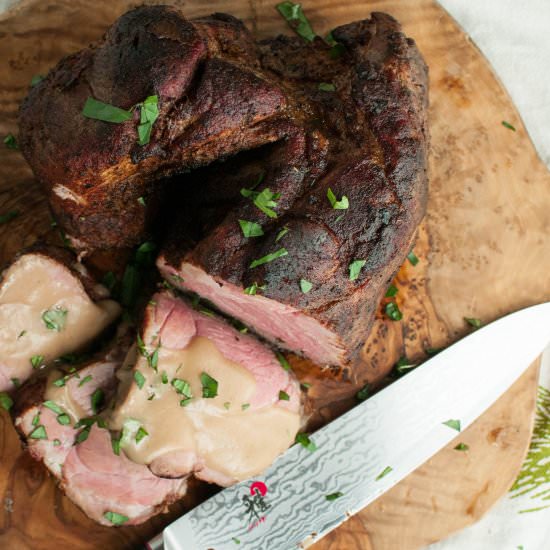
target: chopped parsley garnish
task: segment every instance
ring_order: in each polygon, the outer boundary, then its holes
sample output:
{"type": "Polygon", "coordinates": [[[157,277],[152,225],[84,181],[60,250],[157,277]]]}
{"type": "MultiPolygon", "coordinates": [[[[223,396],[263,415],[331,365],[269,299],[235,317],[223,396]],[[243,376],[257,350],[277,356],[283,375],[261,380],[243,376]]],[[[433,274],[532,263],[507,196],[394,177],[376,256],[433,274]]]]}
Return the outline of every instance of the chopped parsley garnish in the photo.
{"type": "Polygon", "coordinates": [[[85,384],[93,379],[93,376],[91,375],[87,375],[78,383],[78,387],[82,387],[85,384]]]}
{"type": "Polygon", "coordinates": [[[302,382],[300,385],[302,389],[306,390],[307,391],[310,387],[311,389],[311,384],[306,382],[302,382]]]}
{"type": "Polygon", "coordinates": [[[202,386],[202,398],[215,398],[218,394],[218,383],[215,379],[210,376],[205,372],[201,372],[200,379],[202,386]]]}
{"type": "Polygon", "coordinates": [[[122,109],[95,99],[92,97],[88,97],[82,111],[83,116],[89,118],[106,122],[121,123],[132,119],[133,115],[131,111],[122,109]]]}
{"type": "Polygon", "coordinates": [[[482,324],[481,320],[477,318],[470,318],[464,317],[464,320],[471,326],[476,329],[477,329],[481,328],[482,324]]]}
{"type": "Polygon", "coordinates": [[[159,341],[159,343],[152,353],[148,351],[140,335],[138,333],[137,338],[137,345],[139,353],[146,359],[149,366],[157,373],[158,367],[158,356],[161,345],[159,341]]]}
{"type": "Polygon", "coordinates": [[[425,351],[427,355],[432,356],[433,356],[441,352],[444,348],[426,348],[425,351]]]}
{"type": "Polygon", "coordinates": [[[343,496],[345,494],[341,492],[336,492],[324,496],[327,501],[333,501],[343,496]]]}
{"type": "Polygon", "coordinates": [[[7,223],[12,220],[18,216],[19,216],[19,211],[10,211],[5,214],[1,215],[0,216],[0,224],[4,224],[7,223]]]}
{"type": "Polygon", "coordinates": [[[236,544],[240,544],[241,542],[238,538],[234,537],[232,537],[232,541],[236,544]]]}
{"type": "Polygon", "coordinates": [[[136,433],[135,439],[136,443],[138,443],[145,437],[149,435],[147,431],[141,426],[140,426],[136,433]]]}
{"type": "Polygon", "coordinates": [[[332,92],[334,92],[336,89],[335,85],[331,83],[327,83],[324,82],[320,83],[319,82],[318,89],[319,91],[332,92]]]}
{"type": "Polygon", "coordinates": [[[121,436],[119,435],[118,437],[112,434],[111,435],[111,443],[112,449],[114,454],[118,456],[120,455],[120,450],[121,436]]]}
{"type": "Polygon", "coordinates": [[[290,398],[289,394],[282,390],[280,390],[279,393],[279,400],[289,401],[290,399],[290,398]]]}
{"type": "Polygon", "coordinates": [[[44,356],[40,355],[36,355],[31,357],[30,362],[32,366],[33,369],[36,369],[40,367],[44,360],[44,356]]]}
{"type": "Polygon", "coordinates": [[[85,428],[81,431],[78,434],[75,438],[75,444],[79,444],[87,440],[91,429],[91,426],[85,428]]]}
{"type": "Polygon", "coordinates": [[[461,424],[460,420],[456,419],[451,419],[444,422],[443,421],[443,425],[447,426],[450,428],[459,432],[461,431],[461,424]]]}
{"type": "Polygon", "coordinates": [[[43,403],[45,407],[53,411],[54,413],[59,415],[64,413],[63,409],[56,403],[54,401],[48,400],[43,403]]]}
{"type": "Polygon", "coordinates": [[[32,439],[47,439],[47,435],[45,427],[42,425],[38,425],[28,436],[32,439]]]}
{"type": "Polygon", "coordinates": [[[140,123],[138,126],[138,144],[142,145],[149,144],[152,127],[159,115],[158,102],[158,95],[148,96],[140,105],[140,123]]]}
{"type": "Polygon", "coordinates": [[[229,409],[231,405],[231,403],[229,402],[224,402],[224,404],[223,405],[226,410],[230,410],[229,409]]]}
{"type": "Polygon", "coordinates": [[[356,394],[356,398],[360,401],[364,401],[365,400],[370,396],[371,390],[370,384],[366,383],[356,394]]]}
{"type": "Polygon", "coordinates": [[[30,86],[33,87],[43,80],[45,76],[38,74],[37,75],[33,75],[31,79],[30,86]]]}
{"type": "Polygon", "coordinates": [[[454,450],[461,451],[467,451],[469,450],[469,446],[466,444],[462,442],[459,442],[454,448],[454,450]]]}
{"type": "Polygon", "coordinates": [[[16,388],[20,386],[21,382],[20,382],[19,378],[10,378],[10,380],[12,383],[16,388]]]}
{"type": "Polygon", "coordinates": [[[513,125],[508,122],[503,120],[502,123],[503,126],[515,132],[516,130],[516,129],[513,125]]]}
{"type": "Polygon", "coordinates": [[[63,414],[59,414],[56,418],[57,422],[62,425],[66,425],[70,424],[70,418],[68,414],[64,413],[63,414]]]}
{"type": "Polygon", "coordinates": [[[135,260],[139,265],[146,266],[154,264],[155,258],[154,254],[157,249],[157,245],[151,241],[146,241],[141,244],[136,250],[135,255],[135,260]]]}
{"type": "Polygon", "coordinates": [[[18,145],[15,137],[10,133],[5,137],[3,141],[7,148],[9,149],[16,150],[18,149],[18,145]]]}
{"type": "Polygon", "coordinates": [[[277,218],[277,213],[271,209],[277,206],[277,201],[280,197],[280,193],[273,193],[268,187],[259,192],[254,191],[247,189],[241,189],[241,194],[246,197],[252,197],[254,205],[270,218],[277,218]]]}
{"type": "Polygon", "coordinates": [[[393,471],[392,467],[388,466],[374,479],[377,481],[388,475],[389,473],[393,471]]]}
{"type": "Polygon", "coordinates": [[[139,196],[137,200],[138,204],[140,204],[142,206],[146,206],[146,202],[143,196],[139,196]]]}
{"type": "Polygon", "coordinates": [[[313,285],[310,281],[303,279],[301,279],[299,285],[300,283],[300,288],[303,294],[304,293],[305,294],[311,291],[313,285]]]}
{"type": "Polygon", "coordinates": [[[296,4],[290,1],[278,3],[276,7],[279,12],[287,22],[292,29],[300,36],[309,42],[313,42],[316,36],[308,20],[303,12],[301,4],[297,3],[296,4]]]}
{"type": "Polygon", "coordinates": [[[317,448],[316,444],[312,441],[308,435],[304,433],[298,433],[295,438],[295,442],[300,444],[310,452],[314,452],[317,448]]]}
{"type": "Polygon", "coordinates": [[[242,411],[243,411],[247,410],[250,406],[250,404],[249,403],[245,403],[241,405],[241,407],[242,411]]]}
{"type": "Polygon", "coordinates": [[[354,260],[349,266],[349,279],[350,281],[354,281],[358,278],[362,268],[363,268],[366,263],[366,260],[365,260],[357,259],[359,260],[354,260]]]}
{"type": "Polygon", "coordinates": [[[161,380],[163,384],[167,384],[168,382],[168,376],[166,372],[167,371],[163,371],[161,376],[161,380]]]}
{"type": "Polygon", "coordinates": [[[347,196],[343,195],[341,199],[342,200],[338,200],[336,196],[333,192],[329,186],[327,193],[327,197],[333,209],[341,210],[345,210],[349,208],[349,201],[347,196]]]}
{"type": "Polygon", "coordinates": [[[105,396],[103,391],[101,388],[97,388],[92,394],[90,398],[91,400],[91,407],[94,414],[97,414],[98,410],[100,409],[104,402],[105,396]]]}
{"type": "Polygon", "coordinates": [[[61,441],[57,438],[53,440],[53,445],[55,446],[59,446],[61,445],[61,441]]]}
{"type": "Polygon", "coordinates": [[[244,293],[248,295],[256,295],[258,290],[265,290],[265,285],[259,285],[255,282],[253,282],[250,286],[244,289],[244,293]]]}
{"type": "Polygon", "coordinates": [[[42,315],[42,319],[47,329],[56,331],[60,332],[64,329],[66,322],[68,310],[64,309],[60,307],[56,307],[56,308],[45,311],[42,315]]]}
{"type": "Polygon", "coordinates": [[[32,421],[32,425],[36,426],[37,425],[38,425],[40,421],[40,417],[41,413],[39,412],[33,417],[32,421]]]}
{"type": "Polygon", "coordinates": [[[277,351],[276,356],[280,364],[285,371],[290,371],[292,370],[291,366],[284,356],[279,352],[278,353],[277,351]]]}
{"type": "Polygon", "coordinates": [[[114,525],[121,525],[127,522],[130,519],[126,516],[115,512],[109,511],[108,511],[104,513],[104,517],[114,525]]]}
{"type": "Polygon", "coordinates": [[[17,338],[18,340],[26,334],[27,332],[26,330],[22,330],[19,334],[17,338]]]}
{"type": "Polygon", "coordinates": [[[251,237],[258,237],[264,235],[264,233],[261,225],[257,223],[239,219],[239,224],[243,233],[244,237],[250,238],[251,237]]]}
{"type": "Polygon", "coordinates": [[[407,256],[407,258],[412,265],[415,266],[419,263],[419,259],[418,258],[415,254],[413,250],[411,250],[407,256]]]}
{"type": "Polygon", "coordinates": [[[285,248],[281,248],[275,252],[268,254],[265,256],[256,260],[252,261],[249,267],[254,268],[259,266],[273,261],[288,254],[288,252],[285,248]]]}
{"type": "Polygon", "coordinates": [[[386,304],[385,308],[385,312],[388,317],[392,320],[394,321],[398,321],[402,319],[402,314],[398,307],[396,303],[392,302],[390,302],[386,304]]]}
{"type": "Polygon", "coordinates": [[[289,228],[285,226],[280,230],[275,239],[275,242],[277,242],[281,239],[289,232],[289,228]]]}
{"type": "Polygon", "coordinates": [[[135,371],[134,374],[134,379],[137,385],[140,390],[142,389],[144,384],[145,384],[145,378],[141,372],[139,371],[135,371]]]}
{"type": "Polygon", "coordinates": [[[329,53],[330,57],[334,59],[340,57],[345,51],[344,45],[339,43],[335,40],[333,36],[332,31],[330,31],[325,38],[326,43],[331,46],[329,53]]]}
{"type": "Polygon", "coordinates": [[[13,405],[13,401],[9,395],[5,392],[0,392],[0,406],[6,410],[7,411],[9,411],[13,405]]]}
{"type": "Polygon", "coordinates": [[[399,374],[405,374],[409,371],[419,366],[415,364],[411,364],[409,360],[405,357],[401,357],[397,362],[395,366],[395,368],[399,374]]]}
{"type": "Polygon", "coordinates": [[[174,388],[178,394],[183,395],[187,399],[192,399],[192,393],[190,385],[187,381],[179,378],[175,378],[171,380],[171,384],[174,388]]]}
{"type": "Polygon", "coordinates": [[[386,292],[385,297],[390,298],[395,296],[398,292],[398,288],[394,285],[392,283],[386,292]]]}
{"type": "Polygon", "coordinates": [[[122,278],[120,300],[125,307],[130,307],[134,305],[140,285],[140,275],[138,270],[135,265],[129,263],[126,267],[122,278]]]}

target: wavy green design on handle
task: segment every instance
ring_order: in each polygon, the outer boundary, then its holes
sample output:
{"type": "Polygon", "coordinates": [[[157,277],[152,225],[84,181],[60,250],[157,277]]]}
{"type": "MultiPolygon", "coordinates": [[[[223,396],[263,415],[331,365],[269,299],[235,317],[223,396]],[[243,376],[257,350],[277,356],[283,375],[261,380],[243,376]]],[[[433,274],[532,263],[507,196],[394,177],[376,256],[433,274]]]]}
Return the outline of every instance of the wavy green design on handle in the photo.
{"type": "Polygon", "coordinates": [[[536,416],[533,435],[530,448],[519,475],[511,489],[511,498],[515,498],[529,494],[529,498],[535,501],[536,506],[518,512],[525,513],[539,511],[550,507],[550,390],[540,386],[538,392],[536,416]]]}

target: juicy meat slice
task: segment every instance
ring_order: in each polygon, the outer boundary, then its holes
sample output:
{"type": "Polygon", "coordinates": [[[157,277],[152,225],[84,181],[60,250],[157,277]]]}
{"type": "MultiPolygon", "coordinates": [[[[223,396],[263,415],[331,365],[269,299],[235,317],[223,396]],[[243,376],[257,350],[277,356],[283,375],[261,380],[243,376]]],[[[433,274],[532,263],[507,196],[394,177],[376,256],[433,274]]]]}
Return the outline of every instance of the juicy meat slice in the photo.
{"type": "Polygon", "coordinates": [[[15,385],[24,381],[38,368],[65,354],[75,352],[90,342],[117,318],[120,312],[119,304],[108,298],[108,290],[92,280],[82,265],[76,263],[68,251],[50,247],[23,253],[4,271],[0,285],[0,391],[13,389],[15,385]]]}
{"type": "Polygon", "coordinates": [[[129,458],[135,462],[148,465],[155,474],[170,477],[179,477],[193,473],[199,478],[225,486],[258,474],[292,443],[301,423],[299,386],[296,380],[282,368],[273,352],[251,336],[239,332],[223,320],[197,311],[167,291],[155,295],[146,311],[137,360],[132,368],[132,361],[125,361],[130,370],[121,375],[123,381],[109,421],[110,426],[122,430],[122,445],[129,458]]]}
{"type": "Polygon", "coordinates": [[[57,371],[51,371],[48,377],[43,376],[26,384],[17,396],[15,412],[15,424],[26,443],[29,451],[36,460],[42,461],[59,482],[65,494],[92,519],[105,525],[113,525],[107,512],[112,512],[127,517],[125,524],[137,524],[145,521],[185,494],[186,488],[186,479],[173,480],[157,477],[145,466],[132,463],[121,451],[118,455],[113,452],[110,432],[96,423],[74,429],[76,421],[92,417],[99,411],[92,406],[92,396],[100,390],[104,395],[103,404],[108,403],[116,388],[117,381],[115,373],[123,360],[119,353],[110,353],[102,360],[92,362],[69,376],[63,386],[53,385],[62,375],[57,371]],[[77,439],[84,431],[88,437],[78,444],[77,439]],[[61,423],[60,414],[68,415],[70,421],[61,423]],[[47,407],[53,403],[61,409],[55,411],[47,407]]]}
{"type": "Polygon", "coordinates": [[[261,66],[286,81],[308,99],[328,137],[326,168],[316,179],[315,184],[288,203],[276,205],[277,218],[269,218],[248,199],[241,197],[241,188],[249,188],[260,173],[264,175],[263,183],[255,189],[269,188],[279,172],[279,150],[276,145],[267,146],[252,162],[249,156],[213,166],[186,177],[186,194],[158,265],[164,277],[180,289],[198,293],[222,311],[238,319],[269,340],[322,364],[347,366],[356,363],[383,293],[410,249],[415,230],[424,213],[427,195],[427,69],[415,46],[400,30],[400,26],[391,16],[375,13],[370,20],[356,22],[332,30],[334,38],[346,47],[343,57],[332,61],[321,43],[308,44],[299,38],[281,37],[261,43],[261,66]],[[240,228],[239,219],[262,225],[263,235],[246,238],[240,228]],[[319,91],[318,82],[333,83],[335,91],[319,91]],[[303,293],[300,281],[311,282],[311,290],[303,293]],[[268,261],[254,268],[252,261],[268,257],[268,261]],[[244,294],[244,288],[258,287],[255,295],[244,294]],[[328,196],[332,193],[341,203],[337,209],[328,196]],[[278,251],[286,254],[274,259],[268,256],[278,251]],[[301,63],[289,64],[288,59],[307,60],[301,63]]]}

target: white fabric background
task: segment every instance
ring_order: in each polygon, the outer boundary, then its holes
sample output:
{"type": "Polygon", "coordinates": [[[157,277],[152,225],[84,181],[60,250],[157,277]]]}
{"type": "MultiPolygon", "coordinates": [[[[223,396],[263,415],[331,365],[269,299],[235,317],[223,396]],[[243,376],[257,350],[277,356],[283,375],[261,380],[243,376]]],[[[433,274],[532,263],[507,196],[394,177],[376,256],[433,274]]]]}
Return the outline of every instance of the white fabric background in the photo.
{"type": "MultiPolygon", "coordinates": [[[[550,168],[550,0],[439,0],[445,9],[454,17],[472,38],[491,63],[516,105],[541,158],[550,168]]],[[[521,503],[522,499],[512,499],[505,497],[482,521],[445,541],[430,546],[428,550],[550,550],[550,509],[528,514],[518,514],[518,509],[534,506],[533,501],[521,503]]],[[[546,353],[541,384],[550,389],[550,353],[546,353]]],[[[0,0],[0,12],[7,8],[15,0],[0,0]]]]}

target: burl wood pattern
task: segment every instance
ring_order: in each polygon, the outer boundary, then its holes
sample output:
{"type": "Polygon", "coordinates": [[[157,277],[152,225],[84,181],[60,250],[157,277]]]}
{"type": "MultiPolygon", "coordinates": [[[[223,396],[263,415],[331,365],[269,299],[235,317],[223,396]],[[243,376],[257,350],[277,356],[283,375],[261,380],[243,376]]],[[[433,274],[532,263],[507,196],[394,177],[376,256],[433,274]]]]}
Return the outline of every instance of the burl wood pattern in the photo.
{"type": "MultiPolygon", "coordinates": [[[[550,220],[550,175],[537,157],[513,105],[476,48],[441,8],[428,0],[308,1],[302,2],[313,27],[320,35],[339,24],[367,17],[371,11],[388,11],[401,21],[407,33],[415,38],[431,69],[431,119],[430,200],[426,220],[420,229],[415,251],[421,261],[415,268],[406,262],[397,278],[398,302],[405,318],[400,322],[388,321],[381,311],[365,347],[365,366],[350,379],[337,378],[295,358],[291,361],[301,379],[313,383],[310,393],[316,413],[313,421],[318,426],[353,405],[356,389],[387,372],[402,354],[416,362],[426,357],[426,349],[445,346],[468,332],[463,316],[490,320],[520,307],[550,299],[550,259],[544,243],[550,220]],[[516,133],[501,126],[502,119],[514,124],[516,133]]],[[[454,442],[385,495],[315,546],[319,549],[407,550],[421,547],[477,520],[512,484],[528,445],[534,410],[537,369],[534,365],[501,400],[457,439],[471,446],[467,454],[453,450],[454,442]]],[[[48,549],[135,548],[195,501],[205,497],[211,489],[201,484],[168,515],[158,517],[139,527],[115,529],[98,526],[62,495],[44,469],[23,453],[8,416],[0,416],[0,490],[4,507],[0,519],[0,547],[12,549],[48,549]]],[[[96,39],[117,16],[136,3],[125,0],[94,1],[74,0],[25,0],[0,18],[0,136],[17,132],[17,108],[34,74],[43,74],[65,54],[78,50],[96,39]]],[[[0,146],[0,215],[17,209],[21,216],[0,227],[0,263],[9,260],[17,251],[52,231],[46,202],[20,154],[0,146]]],[[[259,0],[195,0],[172,2],[182,7],[189,18],[223,10],[242,18],[259,37],[290,31],[274,9],[275,2],[259,0]]]]}

